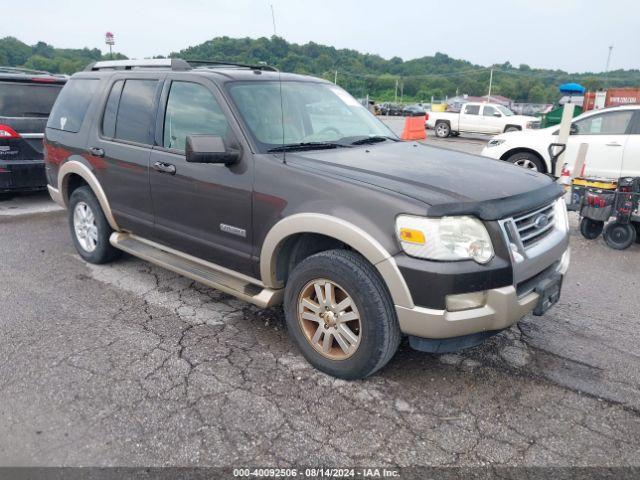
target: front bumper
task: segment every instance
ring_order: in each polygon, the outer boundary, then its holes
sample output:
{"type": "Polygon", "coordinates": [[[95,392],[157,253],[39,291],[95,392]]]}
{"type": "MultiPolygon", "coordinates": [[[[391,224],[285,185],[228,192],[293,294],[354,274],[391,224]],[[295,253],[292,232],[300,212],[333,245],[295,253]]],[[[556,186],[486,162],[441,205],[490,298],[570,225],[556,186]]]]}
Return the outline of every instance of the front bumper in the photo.
{"type": "MultiPolygon", "coordinates": [[[[525,315],[534,309],[539,299],[538,293],[527,289],[528,293],[519,294],[514,285],[487,290],[486,302],[483,307],[453,312],[416,306],[409,308],[396,305],[396,311],[401,331],[405,334],[418,337],[434,339],[441,339],[459,337],[480,332],[501,330],[507,328],[516,323],[525,315]]],[[[565,276],[570,260],[570,250],[567,249],[555,268],[555,272],[565,276]]]]}
{"type": "Polygon", "coordinates": [[[44,189],[47,183],[44,164],[44,160],[11,160],[9,161],[0,161],[0,192],[7,192],[26,191],[44,189]]]}

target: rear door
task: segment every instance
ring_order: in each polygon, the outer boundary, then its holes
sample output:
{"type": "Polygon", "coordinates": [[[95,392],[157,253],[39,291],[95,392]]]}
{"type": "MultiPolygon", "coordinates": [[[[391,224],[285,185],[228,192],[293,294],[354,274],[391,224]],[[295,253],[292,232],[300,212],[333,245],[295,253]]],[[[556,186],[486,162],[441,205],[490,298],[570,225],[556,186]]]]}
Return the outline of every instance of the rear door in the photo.
{"type": "Polygon", "coordinates": [[[177,250],[249,275],[253,273],[251,260],[252,246],[252,202],[253,168],[251,152],[238,144],[241,134],[226,103],[213,83],[206,79],[176,73],[169,76],[164,88],[156,130],[156,145],[151,154],[150,182],[155,216],[156,237],[160,242],[177,250]],[[185,149],[186,136],[193,134],[208,134],[222,136],[226,145],[241,149],[243,153],[239,162],[230,166],[222,164],[203,164],[186,162],[185,149]],[[172,167],[172,173],[153,167],[157,164],[172,167]]]}
{"type": "Polygon", "coordinates": [[[0,138],[0,160],[36,160],[41,161],[43,157],[43,137],[46,124],[53,105],[62,87],[61,83],[48,83],[28,81],[0,81],[0,125],[8,126],[20,135],[19,138],[0,138]]]}
{"type": "Polygon", "coordinates": [[[459,130],[465,132],[478,132],[480,119],[479,117],[480,111],[480,104],[465,104],[462,109],[459,116],[459,130]]]}
{"type": "Polygon", "coordinates": [[[575,133],[570,135],[564,158],[571,168],[575,163],[580,146],[583,142],[588,145],[585,161],[585,175],[615,179],[621,176],[624,152],[629,136],[633,114],[633,110],[619,110],[595,114],[574,122],[575,133]]]}
{"type": "Polygon", "coordinates": [[[115,218],[121,228],[145,237],[153,234],[153,212],[151,202],[149,180],[149,160],[154,139],[155,117],[163,78],[150,73],[133,77],[118,75],[114,76],[109,86],[102,109],[103,114],[99,116],[88,144],[88,154],[97,170],[102,185],[109,200],[115,218]]]}

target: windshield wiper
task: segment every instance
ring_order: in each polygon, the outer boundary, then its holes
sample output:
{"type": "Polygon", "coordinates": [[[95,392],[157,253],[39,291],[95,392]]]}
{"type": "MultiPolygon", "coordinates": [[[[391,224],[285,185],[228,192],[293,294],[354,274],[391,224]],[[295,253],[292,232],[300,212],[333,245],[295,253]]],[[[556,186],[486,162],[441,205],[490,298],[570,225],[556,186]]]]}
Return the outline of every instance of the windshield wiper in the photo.
{"type": "Polygon", "coordinates": [[[363,138],[351,142],[351,145],[358,145],[373,144],[383,142],[388,140],[397,141],[397,140],[392,137],[382,136],[371,136],[363,138]]]}
{"type": "Polygon", "coordinates": [[[299,151],[308,150],[341,148],[348,147],[348,145],[332,142],[301,142],[299,143],[286,144],[275,147],[269,149],[268,152],[299,151]]]}

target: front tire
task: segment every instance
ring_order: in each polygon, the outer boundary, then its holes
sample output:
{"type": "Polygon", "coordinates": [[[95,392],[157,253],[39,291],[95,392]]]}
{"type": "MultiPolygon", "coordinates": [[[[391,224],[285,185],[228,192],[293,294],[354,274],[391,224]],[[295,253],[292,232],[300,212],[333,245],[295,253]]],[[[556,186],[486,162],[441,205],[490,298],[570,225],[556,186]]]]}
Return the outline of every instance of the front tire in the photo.
{"type": "Polygon", "coordinates": [[[329,250],[310,256],[296,266],[287,281],[284,304],[287,325],[290,336],[307,360],[316,368],[332,376],[348,380],[365,378],[383,367],[396,352],[400,341],[400,332],[393,303],[385,285],[375,268],[357,253],[346,250],[329,250]]]}
{"type": "Polygon", "coordinates": [[[112,246],[108,240],[113,231],[109,225],[97,199],[91,189],[87,185],[74,190],[69,200],[69,224],[74,245],[78,253],[85,261],[95,264],[104,264],[116,259],[121,255],[121,251],[112,246]]]}
{"type": "Polygon", "coordinates": [[[615,221],[607,224],[605,228],[604,227],[603,237],[608,246],[614,249],[623,250],[632,245],[636,239],[636,230],[632,224],[625,224],[615,221]]]}
{"type": "Polygon", "coordinates": [[[604,226],[604,221],[598,221],[583,217],[580,223],[580,231],[583,237],[587,239],[592,240],[598,237],[602,233],[604,226]]]}
{"type": "Polygon", "coordinates": [[[451,134],[451,130],[449,124],[445,122],[438,122],[435,126],[435,133],[438,138],[446,138],[451,134]]]}
{"type": "Polygon", "coordinates": [[[536,155],[532,153],[528,152],[520,152],[512,155],[506,159],[506,161],[527,169],[540,172],[544,172],[545,170],[542,160],[536,155]]]}

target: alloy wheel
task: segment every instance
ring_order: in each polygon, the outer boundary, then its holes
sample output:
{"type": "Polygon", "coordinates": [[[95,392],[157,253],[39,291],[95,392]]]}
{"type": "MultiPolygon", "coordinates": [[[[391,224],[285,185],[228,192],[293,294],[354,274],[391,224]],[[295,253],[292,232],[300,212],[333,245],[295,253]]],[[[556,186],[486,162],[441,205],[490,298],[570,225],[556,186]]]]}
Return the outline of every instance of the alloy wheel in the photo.
{"type": "Polygon", "coordinates": [[[74,208],[73,219],[74,231],[79,244],[86,252],[92,252],[96,249],[98,240],[98,228],[95,221],[95,215],[87,203],[83,202],[78,202],[74,208]]]}
{"type": "Polygon", "coordinates": [[[360,315],[354,301],[344,288],[332,281],[325,279],[316,279],[309,282],[303,287],[298,300],[298,320],[305,337],[315,350],[327,358],[334,360],[345,360],[354,354],[358,348],[362,336],[360,315]]]}
{"type": "Polygon", "coordinates": [[[514,164],[527,169],[529,169],[534,171],[538,171],[538,169],[534,162],[526,158],[522,158],[515,161],[514,164]]]}

